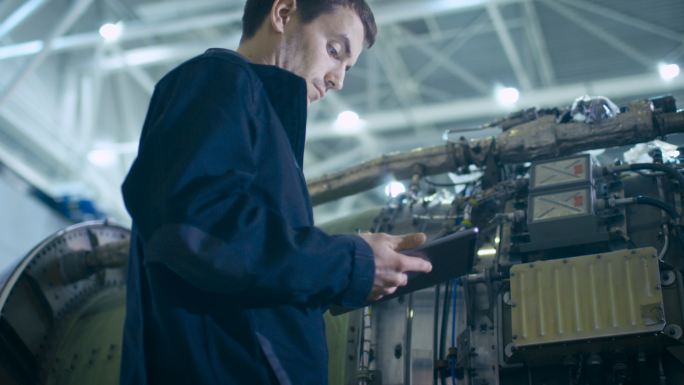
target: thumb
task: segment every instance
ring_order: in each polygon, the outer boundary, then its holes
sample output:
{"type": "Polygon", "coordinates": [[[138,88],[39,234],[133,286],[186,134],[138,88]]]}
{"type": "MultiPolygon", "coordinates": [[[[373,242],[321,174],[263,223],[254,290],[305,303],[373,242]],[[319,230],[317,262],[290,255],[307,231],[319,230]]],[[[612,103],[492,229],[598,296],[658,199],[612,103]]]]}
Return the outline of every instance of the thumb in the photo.
{"type": "Polygon", "coordinates": [[[408,234],[400,236],[401,239],[396,249],[397,251],[415,248],[423,244],[426,240],[426,236],[423,232],[408,234]]]}

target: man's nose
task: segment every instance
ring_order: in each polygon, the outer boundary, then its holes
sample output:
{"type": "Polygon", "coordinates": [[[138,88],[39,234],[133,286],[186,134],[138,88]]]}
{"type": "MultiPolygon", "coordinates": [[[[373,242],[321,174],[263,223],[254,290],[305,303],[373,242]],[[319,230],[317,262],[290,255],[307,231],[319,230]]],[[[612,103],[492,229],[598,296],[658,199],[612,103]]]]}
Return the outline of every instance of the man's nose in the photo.
{"type": "Polygon", "coordinates": [[[344,67],[340,68],[336,68],[335,70],[329,72],[326,76],[326,89],[332,89],[341,90],[343,87],[344,78],[346,73],[344,67]]]}

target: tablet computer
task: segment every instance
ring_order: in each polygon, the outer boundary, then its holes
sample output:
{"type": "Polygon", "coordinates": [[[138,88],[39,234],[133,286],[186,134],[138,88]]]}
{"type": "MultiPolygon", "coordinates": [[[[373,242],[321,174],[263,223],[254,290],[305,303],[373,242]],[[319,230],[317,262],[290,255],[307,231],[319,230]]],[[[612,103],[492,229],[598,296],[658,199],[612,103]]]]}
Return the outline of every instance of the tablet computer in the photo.
{"type": "MultiPolygon", "coordinates": [[[[406,286],[400,287],[393,293],[385,296],[379,300],[365,304],[365,306],[381,302],[406,294],[442,283],[469,273],[473,266],[476,253],[476,245],[478,232],[478,228],[471,228],[429,241],[415,249],[403,250],[399,252],[403,254],[423,258],[432,263],[432,270],[428,273],[408,272],[408,282],[406,286]]],[[[344,313],[355,309],[338,306],[333,306],[329,309],[333,315],[344,313]]]]}

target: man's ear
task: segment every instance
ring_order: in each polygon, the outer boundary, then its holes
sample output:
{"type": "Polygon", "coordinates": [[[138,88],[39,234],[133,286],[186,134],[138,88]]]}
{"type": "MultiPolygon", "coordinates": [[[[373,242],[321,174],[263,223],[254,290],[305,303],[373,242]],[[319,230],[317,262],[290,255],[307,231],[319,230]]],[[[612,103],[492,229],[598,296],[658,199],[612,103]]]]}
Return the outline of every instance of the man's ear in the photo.
{"type": "Polygon", "coordinates": [[[292,19],[294,15],[297,5],[295,0],[275,0],[272,7],[269,15],[269,19],[271,26],[275,32],[280,33],[284,33],[285,25],[289,23],[292,19]]]}

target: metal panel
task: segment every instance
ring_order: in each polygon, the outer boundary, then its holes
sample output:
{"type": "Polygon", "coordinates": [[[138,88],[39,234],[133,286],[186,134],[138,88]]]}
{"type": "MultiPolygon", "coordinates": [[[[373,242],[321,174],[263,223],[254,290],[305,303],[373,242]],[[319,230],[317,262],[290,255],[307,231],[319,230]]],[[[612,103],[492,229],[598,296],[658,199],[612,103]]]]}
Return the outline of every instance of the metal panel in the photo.
{"type": "Polygon", "coordinates": [[[520,347],[574,340],[662,331],[665,324],[662,295],[659,277],[659,268],[655,249],[651,247],[516,265],[511,268],[512,332],[515,346],[520,347]]]}
{"type": "Polygon", "coordinates": [[[538,188],[549,187],[561,185],[582,183],[586,184],[591,182],[591,164],[589,155],[582,155],[568,158],[542,162],[535,162],[532,167],[531,176],[531,187],[535,189],[538,188]]]}
{"type": "Polygon", "coordinates": [[[583,188],[566,191],[549,193],[541,195],[530,195],[530,223],[548,220],[557,220],[564,219],[575,216],[592,216],[591,193],[590,188],[583,188]]]}

